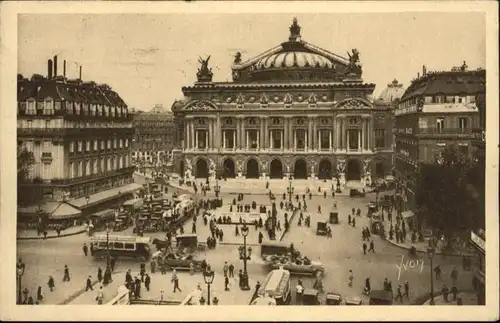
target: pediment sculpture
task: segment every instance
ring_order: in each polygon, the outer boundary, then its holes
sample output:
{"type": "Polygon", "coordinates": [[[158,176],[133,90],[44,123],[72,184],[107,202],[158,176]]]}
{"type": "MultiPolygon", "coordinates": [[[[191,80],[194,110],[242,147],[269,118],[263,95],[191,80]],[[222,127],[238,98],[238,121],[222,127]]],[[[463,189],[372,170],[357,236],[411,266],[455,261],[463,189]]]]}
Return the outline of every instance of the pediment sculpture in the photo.
{"type": "Polygon", "coordinates": [[[185,110],[204,111],[210,110],[214,110],[215,108],[214,106],[206,102],[202,101],[197,101],[192,104],[188,104],[185,108],[185,110]]]}
{"type": "Polygon", "coordinates": [[[369,105],[368,105],[360,100],[358,99],[349,99],[339,104],[339,108],[344,109],[362,109],[369,108],[369,105]]]}
{"type": "Polygon", "coordinates": [[[243,105],[244,103],[244,98],[242,94],[239,94],[237,98],[236,103],[238,105],[243,105]]]}
{"type": "Polygon", "coordinates": [[[263,93],[260,99],[260,104],[267,105],[269,101],[265,93],[263,93]]]}
{"type": "Polygon", "coordinates": [[[315,94],[314,93],[310,95],[308,99],[308,103],[311,104],[315,104],[317,103],[317,99],[315,94]]]}
{"type": "Polygon", "coordinates": [[[285,95],[284,102],[287,105],[291,105],[293,101],[293,100],[290,94],[288,93],[285,95]]]}

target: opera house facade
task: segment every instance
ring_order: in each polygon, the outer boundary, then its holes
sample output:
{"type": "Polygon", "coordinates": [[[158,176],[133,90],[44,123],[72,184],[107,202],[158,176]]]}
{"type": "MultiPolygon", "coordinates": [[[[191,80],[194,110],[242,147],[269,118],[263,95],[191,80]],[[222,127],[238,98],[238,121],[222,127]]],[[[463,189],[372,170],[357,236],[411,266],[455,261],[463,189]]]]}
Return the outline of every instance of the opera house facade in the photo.
{"type": "Polygon", "coordinates": [[[392,106],[385,104],[378,106],[372,98],[375,84],[363,83],[359,52],[354,48],[346,58],[302,40],[298,23],[293,19],[289,40],[253,58],[243,60],[240,53],[236,53],[232,68],[232,82],[213,82],[208,58],[199,60],[201,66],[198,71],[196,84],[182,88],[184,100],[174,102],[172,108],[178,127],[178,134],[182,143],[182,150],[174,151],[174,158],[177,171],[185,176],[204,178],[217,175],[229,177],[264,178],[326,179],[339,178],[341,182],[356,181],[368,185],[376,178],[391,174],[392,166],[392,106]]]}

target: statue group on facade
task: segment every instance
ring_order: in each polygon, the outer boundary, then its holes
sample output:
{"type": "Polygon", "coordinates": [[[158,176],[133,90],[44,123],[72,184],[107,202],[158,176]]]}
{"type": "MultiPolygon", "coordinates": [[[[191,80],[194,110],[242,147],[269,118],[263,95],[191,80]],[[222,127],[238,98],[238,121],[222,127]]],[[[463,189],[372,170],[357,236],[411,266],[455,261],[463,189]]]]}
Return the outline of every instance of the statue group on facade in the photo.
{"type": "Polygon", "coordinates": [[[212,69],[208,67],[208,63],[211,57],[211,55],[210,55],[205,59],[201,59],[203,58],[199,57],[198,61],[201,65],[202,66],[198,69],[197,76],[199,82],[211,82],[213,74],[212,69]]]}
{"type": "Polygon", "coordinates": [[[347,73],[350,74],[360,75],[362,72],[362,68],[360,62],[359,55],[359,51],[356,49],[352,49],[352,53],[351,55],[348,51],[347,53],[349,57],[349,64],[347,69],[347,73]]]}

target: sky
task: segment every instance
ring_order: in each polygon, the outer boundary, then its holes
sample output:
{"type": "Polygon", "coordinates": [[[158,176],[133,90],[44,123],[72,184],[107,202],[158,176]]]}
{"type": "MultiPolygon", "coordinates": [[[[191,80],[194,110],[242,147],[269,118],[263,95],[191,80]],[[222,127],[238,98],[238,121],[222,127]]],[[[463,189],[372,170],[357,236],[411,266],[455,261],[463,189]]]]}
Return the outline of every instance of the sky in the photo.
{"type": "Polygon", "coordinates": [[[231,67],[235,52],[240,51],[244,61],[280,44],[288,39],[289,30],[293,17],[297,17],[301,30],[302,39],[344,57],[354,48],[359,50],[364,82],[376,84],[375,97],[395,78],[406,87],[422,70],[422,65],[426,65],[428,70],[448,70],[466,61],[470,69],[486,67],[485,28],[485,16],[481,13],[333,13],[315,14],[307,13],[261,14],[202,14],[198,13],[178,14],[20,14],[18,25],[18,72],[29,78],[33,74],[47,75],[47,60],[58,54],[58,73],[62,75],[62,61],[67,60],[67,78],[77,78],[79,64],[83,70],[83,80],[109,84],[120,95],[130,107],[141,110],[149,110],[157,103],[169,108],[175,100],[183,98],[181,88],[195,83],[199,56],[205,57],[211,55],[209,66],[214,72],[213,81],[231,81],[231,67]]]}

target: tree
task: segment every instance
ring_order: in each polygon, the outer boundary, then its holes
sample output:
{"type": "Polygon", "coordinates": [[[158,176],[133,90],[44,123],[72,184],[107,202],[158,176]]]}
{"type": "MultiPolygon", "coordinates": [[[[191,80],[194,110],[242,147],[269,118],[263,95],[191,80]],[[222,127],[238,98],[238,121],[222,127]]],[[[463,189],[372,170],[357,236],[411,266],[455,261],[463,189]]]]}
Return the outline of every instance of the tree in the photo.
{"type": "Polygon", "coordinates": [[[18,204],[25,204],[24,201],[27,201],[31,195],[29,192],[26,192],[22,184],[28,181],[32,166],[34,165],[35,161],[34,155],[32,151],[29,151],[25,146],[20,146],[17,150],[17,178],[18,200],[18,204]]]}
{"type": "MultiPolygon", "coordinates": [[[[484,223],[484,215],[477,208],[481,200],[470,191],[475,185],[471,184],[471,179],[474,175],[484,171],[484,166],[477,159],[468,157],[461,153],[456,145],[452,145],[437,153],[435,163],[421,163],[418,167],[415,179],[417,215],[423,219],[428,226],[433,229],[435,235],[444,234],[449,246],[454,238],[463,234],[468,234],[469,230],[477,228],[480,223],[484,223]]],[[[476,191],[477,195],[482,194],[476,191]]]]}

